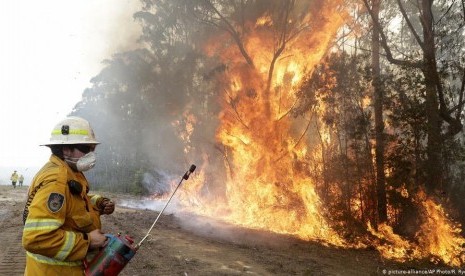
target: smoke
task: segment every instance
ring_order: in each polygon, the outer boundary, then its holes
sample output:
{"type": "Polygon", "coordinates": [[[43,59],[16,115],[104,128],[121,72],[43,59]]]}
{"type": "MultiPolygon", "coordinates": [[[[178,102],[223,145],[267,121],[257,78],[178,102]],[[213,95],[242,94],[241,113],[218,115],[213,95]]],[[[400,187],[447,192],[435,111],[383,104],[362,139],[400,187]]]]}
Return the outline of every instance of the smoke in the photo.
{"type": "Polygon", "coordinates": [[[139,47],[137,40],[141,33],[141,29],[140,25],[136,23],[132,17],[133,13],[141,9],[141,4],[139,1],[117,0],[89,0],[87,1],[78,1],[81,3],[80,20],[81,27],[80,34],[82,43],[80,52],[81,58],[85,61],[90,73],[96,74],[102,67],[102,60],[110,58],[113,54],[130,50],[139,47]]]}
{"type": "Polygon", "coordinates": [[[184,212],[174,213],[174,214],[179,224],[183,229],[200,236],[207,237],[215,240],[247,245],[251,247],[260,246],[273,246],[281,248],[288,247],[292,242],[291,240],[296,238],[289,235],[277,234],[270,231],[247,228],[219,220],[215,218],[196,215],[191,213],[184,212]]]}
{"type": "MultiPolygon", "coordinates": [[[[173,215],[181,227],[185,230],[196,235],[211,238],[215,240],[224,241],[241,244],[246,244],[250,246],[261,245],[285,247],[289,245],[289,239],[294,237],[283,235],[277,235],[274,233],[262,230],[254,230],[249,228],[245,228],[218,220],[214,218],[196,215],[196,214],[184,211],[175,194],[171,202],[167,205],[167,200],[161,200],[148,198],[139,200],[133,199],[123,199],[117,205],[122,207],[161,212],[166,205],[166,209],[163,211],[163,215],[173,215]]],[[[163,216],[161,216],[160,221],[163,220],[163,216]]]]}
{"type": "MultiPolygon", "coordinates": [[[[140,200],[132,199],[124,199],[119,202],[118,205],[124,207],[136,209],[140,209],[151,210],[155,211],[160,212],[166,204],[167,201],[157,200],[155,200],[151,198],[147,198],[145,199],[140,200]]],[[[173,202],[174,204],[169,204],[163,213],[165,215],[174,213],[176,208],[175,203],[173,202]]]]}
{"type": "Polygon", "coordinates": [[[142,183],[145,189],[151,194],[156,196],[159,195],[163,195],[169,192],[170,191],[169,178],[168,176],[162,173],[158,173],[155,171],[151,172],[145,172],[143,175],[142,183]]]}

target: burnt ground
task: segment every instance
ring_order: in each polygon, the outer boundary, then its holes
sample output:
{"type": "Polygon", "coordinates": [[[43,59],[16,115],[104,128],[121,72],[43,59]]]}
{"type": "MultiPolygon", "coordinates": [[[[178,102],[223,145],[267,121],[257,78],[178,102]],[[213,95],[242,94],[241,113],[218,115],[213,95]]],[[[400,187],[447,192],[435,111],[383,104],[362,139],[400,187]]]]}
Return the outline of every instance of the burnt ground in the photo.
{"type": "MultiPolygon", "coordinates": [[[[119,275],[384,275],[416,274],[427,275],[465,273],[465,268],[445,270],[428,263],[399,263],[382,259],[375,249],[349,249],[329,247],[316,242],[303,241],[289,236],[242,228],[187,214],[176,216],[162,214],[150,236],[143,243],[134,257],[119,275]]],[[[23,275],[25,262],[24,251],[21,246],[22,214],[27,187],[13,189],[11,186],[0,186],[0,231],[2,239],[0,246],[0,275],[23,275]]],[[[142,239],[159,213],[151,210],[142,210],[118,206],[118,203],[132,197],[121,195],[112,195],[118,207],[113,215],[103,217],[103,231],[107,233],[128,235],[134,238],[137,243],[142,239]]]]}

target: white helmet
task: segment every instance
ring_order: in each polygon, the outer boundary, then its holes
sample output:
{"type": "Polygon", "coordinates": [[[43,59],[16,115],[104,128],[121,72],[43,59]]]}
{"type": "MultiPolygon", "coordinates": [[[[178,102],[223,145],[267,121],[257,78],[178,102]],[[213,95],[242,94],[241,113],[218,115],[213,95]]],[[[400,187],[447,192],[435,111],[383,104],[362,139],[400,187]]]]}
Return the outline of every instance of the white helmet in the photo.
{"type": "Polygon", "coordinates": [[[56,145],[79,144],[100,144],[95,138],[93,130],[90,125],[88,121],[82,118],[78,117],[68,117],[56,125],[52,131],[49,142],[42,145],[45,146],[56,145]]]}

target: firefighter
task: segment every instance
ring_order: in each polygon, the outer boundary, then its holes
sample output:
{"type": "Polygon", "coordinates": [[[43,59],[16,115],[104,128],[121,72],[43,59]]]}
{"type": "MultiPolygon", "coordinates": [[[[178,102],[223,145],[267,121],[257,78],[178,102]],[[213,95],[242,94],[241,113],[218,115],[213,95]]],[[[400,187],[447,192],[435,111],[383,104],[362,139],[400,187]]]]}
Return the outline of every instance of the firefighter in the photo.
{"type": "Polygon", "coordinates": [[[18,182],[20,187],[24,186],[23,185],[24,180],[24,176],[22,174],[20,175],[19,176],[18,182]]]}
{"type": "Polygon", "coordinates": [[[25,207],[23,217],[24,225],[22,243],[26,251],[26,264],[25,275],[84,275],[84,261],[86,257],[105,245],[106,237],[101,230],[100,215],[113,213],[115,207],[113,202],[109,199],[98,195],[88,195],[89,185],[83,172],[92,168],[95,164],[95,147],[99,144],[89,123],[80,117],[68,117],[56,125],[52,131],[50,141],[42,146],[50,147],[52,153],[49,160],[35,176],[28,191],[28,200],[25,207]]]}
{"type": "Polygon", "coordinates": [[[16,170],[15,170],[11,176],[10,179],[12,181],[12,185],[15,189],[16,188],[16,184],[18,180],[18,176],[19,177],[16,170]]]}

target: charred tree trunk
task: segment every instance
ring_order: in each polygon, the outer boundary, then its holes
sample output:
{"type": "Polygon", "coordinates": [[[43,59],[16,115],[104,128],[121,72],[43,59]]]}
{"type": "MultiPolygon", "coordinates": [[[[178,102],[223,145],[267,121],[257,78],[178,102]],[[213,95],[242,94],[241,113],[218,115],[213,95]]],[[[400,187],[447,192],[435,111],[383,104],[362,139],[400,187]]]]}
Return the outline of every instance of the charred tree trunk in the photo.
{"type": "Polygon", "coordinates": [[[443,174],[441,156],[442,151],[441,130],[441,124],[442,120],[440,115],[438,93],[438,89],[441,85],[436,77],[437,71],[435,52],[433,24],[433,17],[431,9],[433,0],[421,1],[421,8],[423,12],[421,14],[421,20],[423,27],[423,35],[424,39],[423,48],[423,54],[424,64],[422,70],[425,77],[426,100],[427,128],[428,138],[427,147],[428,161],[426,165],[427,180],[426,185],[427,190],[430,192],[437,188],[442,187],[443,174]]]}
{"type": "Polygon", "coordinates": [[[270,117],[271,113],[272,113],[271,108],[270,95],[272,87],[271,88],[273,77],[274,69],[277,61],[285,49],[289,38],[288,21],[289,16],[293,9],[296,1],[284,1],[279,17],[281,21],[278,27],[278,37],[275,47],[276,47],[269,67],[267,83],[264,95],[263,95],[266,106],[265,111],[267,117],[270,117]]]}
{"type": "MultiPolygon", "coordinates": [[[[384,165],[384,133],[383,110],[383,90],[381,86],[380,73],[380,54],[379,31],[378,26],[374,23],[372,35],[372,66],[373,78],[374,100],[375,130],[376,143],[375,148],[376,176],[377,203],[378,223],[382,223],[387,222],[387,207],[384,165]]],[[[373,0],[372,3],[373,15],[376,21],[379,21],[380,0],[373,0]]]]}
{"type": "Polygon", "coordinates": [[[328,202],[329,196],[329,190],[328,177],[328,172],[326,158],[326,147],[325,142],[321,134],[320,127],[318,124],[318,120],[315,121],[317,131],[320,139],[321,147],[322,161],[323,165],[322,169],[323,185],[322,190],[323,200],[324,202],[328,202]]]}

